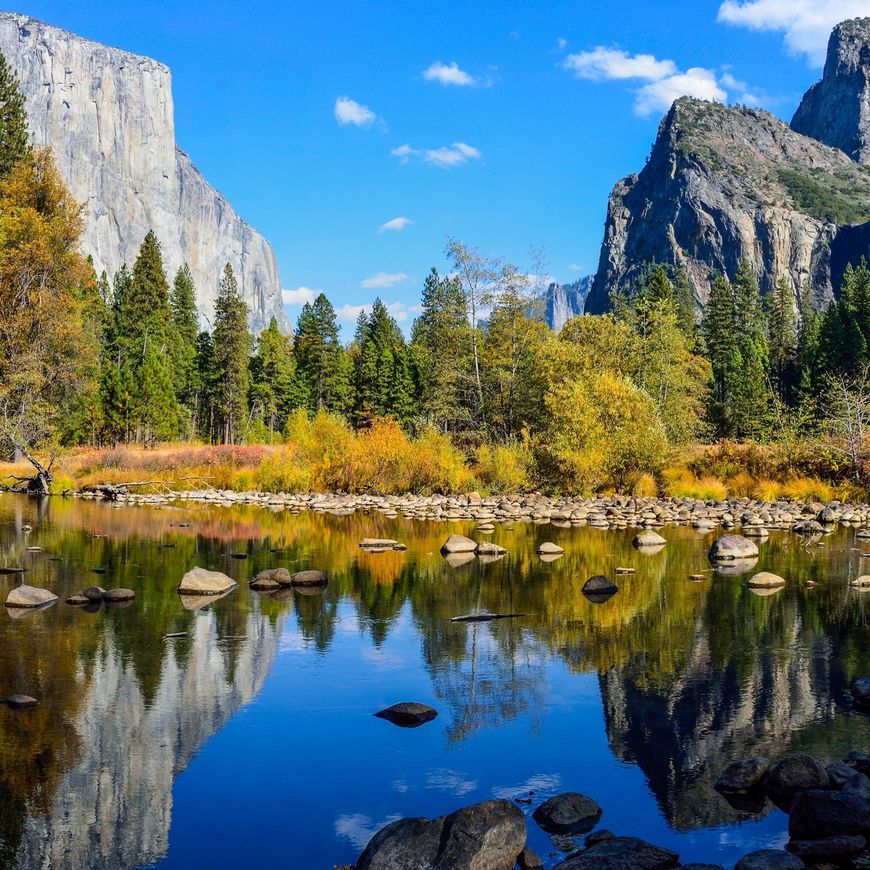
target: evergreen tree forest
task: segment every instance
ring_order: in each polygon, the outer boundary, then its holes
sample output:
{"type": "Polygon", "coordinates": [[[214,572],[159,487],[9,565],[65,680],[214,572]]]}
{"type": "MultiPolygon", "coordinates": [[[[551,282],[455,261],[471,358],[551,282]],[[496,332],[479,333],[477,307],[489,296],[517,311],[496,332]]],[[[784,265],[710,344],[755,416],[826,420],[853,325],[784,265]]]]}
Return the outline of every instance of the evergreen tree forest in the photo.
{"type": "Polygon", "coordinates": [[[134,260],[112,275],[98,275],[79,249],[83,216],[57,173],[50,151],[29,148],[25,112],[14,76],[0,57],[0,446],[5,458],[30,461],[44,485],[51,468],[39,460],[71,447],[133,445],[148,449],[169,440],[230,445],[289,443],[301,420],[333,419],[350,432],[382,431],[413,440],[436,436],[470,464],[487,467],[493,486],[540,485],[559,490],[632,489],[643,475],[655,474],[679,450],[724,439],[759,444],[825,444],[833,468],[865,484],[864,429],[870,422],[870,269],[863,259],[848,267],[834,302],[824,306],[784,276],[763,296],[750,262],[715,280],[702,307],[684,270],[651,263],[640,287],[630,296],[614,296],[609,315],[574,317],[556,334],[545,324],[541,289],[526,269],[490,259],[459,240],[447,240],[445,275],[433,267],[422,283],[419,314],[405,332],[380,298],[360,314],[352,334],[343,340],[335,308],[323,292],[301,309],[292,332],[283,332],[274,318],[258,335],[249,334],[249,312],[229,263],[210,289],[196,286],[186,264],[169,275],[158,237],[148,231],[134,260]],[[196,300],[215,297],[207,331],[196,300]]]}

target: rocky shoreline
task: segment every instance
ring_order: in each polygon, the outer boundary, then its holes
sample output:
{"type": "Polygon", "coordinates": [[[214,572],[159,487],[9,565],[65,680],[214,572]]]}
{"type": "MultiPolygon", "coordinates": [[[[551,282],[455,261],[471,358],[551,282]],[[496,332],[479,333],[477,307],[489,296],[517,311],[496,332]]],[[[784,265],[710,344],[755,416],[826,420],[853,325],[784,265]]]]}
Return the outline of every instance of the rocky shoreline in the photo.
{"type": "MultiPolygon", "coordinates": [[[[743,855],[733,870],[803,870],[807,867],[853,866],[852,861],[867,854],[870,819],[870,758],[859,751],[826,765],[806,754],[791,755],[772,765],[767,758],[744,759],[727,767],[715,787],[728,803],[754,814],[763,811],[769,799],[789,816],[788,830],[790,838],[784,849],[765,848],[743,855]]],[[[521,808],[507,799],[483,801],[435,819],[407,818],[389,823],[373,836],[356,862],[335,870],[417,870],[430,869],[544,870],[543,859],[527,845],[527,819],[521,808]]],[[[548,797],[530,815],[545,833],[577,847],[554,867],[567,870],[726,870],[717,863],[682,863],[677,853],[632,836],[618,836],[609,830],[596,828],[604,812],[594,799],[573,791],[548,797]]]]}
{"type": "Polygon", "coordinates": [[[783,529],[805,534],[821,533],[839,525],[865,527],[870,521],[870,505],[864,504],[777,501],[768,502],[747,498],[731,498],[719,501],[703,501],[695,499],[618,496],[587,498],[572,496],[550,497],[537,494],[482,497],[476,493],[455,496],[406,494],[401,496],[353,495],[330,493],[284,493],[238,492],[226,490],[192,490],[159,495],[135,493],[118,485],[90,488],[76,493],[77,498],[107,499],[126,504],[167,504],[181,501],[225,506],[254,505],[275,511],[286,510],[292,514],[308,511],[338,515],[349,515],[358,511],[378,512],[387,517],[402,517],[435,521],[474,521],[479,524],[520,522],[553,525],[559,527],[591,526],[601,528],[656,528],[671,525],[691,526],[700,531],[722,527],[726,529],[740,528],[745,536],[764,537],[770,530],[783,529]]]}

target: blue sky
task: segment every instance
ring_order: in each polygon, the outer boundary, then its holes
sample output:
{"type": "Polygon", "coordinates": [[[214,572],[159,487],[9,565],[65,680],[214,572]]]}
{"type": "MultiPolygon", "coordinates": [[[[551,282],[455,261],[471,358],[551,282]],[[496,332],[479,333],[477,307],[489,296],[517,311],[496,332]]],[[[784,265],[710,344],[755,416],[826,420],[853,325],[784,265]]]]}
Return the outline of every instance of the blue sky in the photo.
{"type": "Polygon", "coordinates": [[[91,0],[24,0],[4,5],[97,40],[153,57],[172,68],[178,142],[243,216],[269,238],[277,252],[290,315],[295,321],[301,301],[322,288],[351,325],[359,307],[380,294],[406,328],[412,320],[422,281],[432,264],[443,270],[445,237],[454,236],[524,267],[530,245],[544,249],[549,273],[564,282],[596,270],[608,193],[617,179],[642,167],[666,105],[683,91],[728,102],[753,102],[788,120],[805,89],[819,77],[829,30],[839,19],[870,13],[870,0],[623,0],[619,2],[544,0],[365,2],[199,0],[192,4],[91,0]]]}

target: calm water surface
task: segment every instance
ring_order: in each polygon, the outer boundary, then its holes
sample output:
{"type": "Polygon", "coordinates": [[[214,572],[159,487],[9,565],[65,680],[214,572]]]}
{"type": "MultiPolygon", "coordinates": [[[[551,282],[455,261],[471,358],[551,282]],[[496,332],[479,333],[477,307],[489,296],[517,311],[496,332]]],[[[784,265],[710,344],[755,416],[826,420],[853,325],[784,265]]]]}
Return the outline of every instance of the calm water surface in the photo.
{"type": "MultiPolygon", "coordinates": [[[[318,869],[353,861],[374,830],[403,815],[435,816],[492,796],[541,800],[564,789],[585,792],[605,808],[600,826],[672,847],[687,861],[704,859],[729,865],[751,848],[785,843],[787,818],[771,806],[760,816],[741,816],[710,789],[720,769],[738,757],[803,750],[829,760],[852,748],[870,749],[870,720],[849,710],[848,683],[870,672],[870,598],[847,588],[861,561],[853,529],[840,529],[817,546],[780,531],[762,545],[758,566],[786,576],[789,587],[768,597],[750,593],[739,576],[688,582],[687,575],[708,570],[706,553],[713,535],[668,527],[666,549],[646,556],[630,548],[632,532],[528,525],[498,528],[490,538],[510,551],[495,563],[449,567],[437,552],[449,532],[473,534],[474,524],[389,520],[375,513],[341,517],[210,506],[158,509],[58,500],[40,503],[5,494],[0,497],[0,565],[27,565],[26,583],[49,587],[63,598],[90,584],[131,587],[138,595],[131,607],[88,612],[62,603],[33,614],[0,611],[0,696],[21,691],[41,699],[37,709],[17,713],[0,706],[0,866],[19,868],[232,868],[275,865],[318,869]],[[332,580],[323,594],[258,595],[245,585],[254,572],[276,566],[325,568],[332,580]],[[188,609],[175,592],[182,574],[195,565],[225,571],[241,588],[199,610],[188,609]],[[431,703],[440,717],[419,729],[399,729],[370,714],[401,699],[431,703]],[[637,567],[607,603],[592,605],[579,592],[585,579],[618,566],[637,567]],[[527,618],[484,624],[450,624],[449,617],[478,609],[528,613],[527,618]],[[362,554],[362,536],[391,536],[409,545],[407,553],[362,554]],[[564,545],[566,556],[547,565],[533,554],[544,539],[564,545]]],[[[560,848],[530,820],[530,844],[555,864],[560,848]]],[[[3,597],[19,579],[0,576],[3,597]]]]}

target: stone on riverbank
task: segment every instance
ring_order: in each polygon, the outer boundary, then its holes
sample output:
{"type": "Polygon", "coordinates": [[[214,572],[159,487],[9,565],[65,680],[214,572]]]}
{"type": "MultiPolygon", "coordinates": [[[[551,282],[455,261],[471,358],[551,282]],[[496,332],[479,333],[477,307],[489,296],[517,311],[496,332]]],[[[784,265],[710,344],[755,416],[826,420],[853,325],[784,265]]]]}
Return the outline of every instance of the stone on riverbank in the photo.
{"type": "Polygon", "coordinates": [[[11,590],[8,594],[5,604],[7,608],[36,608],[48,606],[58,600],[58,596],[48,590],[26,585],[21,585],[11,590]]]}
{"type": "Polygon", "coordinates": [[[546,832],[557,834],[575,834],[588,832],[601,820],[602,808],[593,799],[578,793],[570,792],[551,797],[538,807],[533,814],[534,821],[546,832]]]}
{"type": "Polygon", "coordinates": [[[761,849],[748,854],[739,860],[735,866],[734,870],[804,870],[804,864],[799,858],[784,851],[773,849],[761,849]]]}
{"type": "Polygon", "coordinates": [[[709,558],[711,562],[739,560],[756,558],[759,553],[757,545],[746,537],[728,534],[716,539],[713,543],[709,552],[709,558]]]}
{"type": "Polygon", "coordinates": [[[842,835],[855,835],[870,830],[870,798],[856,792],[815,789],[798,793],[795,797],[790,810],[788,828],[790,837],[797,840],[810,840],[842,835]]]}
{"type": "Polygon", "coordinates": [[[384,719],[401,727],[417,727],[430,721],[437,717],[437,711],[430,706],[416,702],[400,702],[373,714],[375,717],[384,719]]]}
{"type": "Polygon", "coordinates": [[[758,788],[761,784],[770,767],[770,760],[764,757],[755,757],[747,759],[742,759],[731,764],[723,770],[713,787],[721,793],[730,794],[745,794],[758,788]]]}
{"type": "Polygon", "coordinates": [[[405,818],[384,827],[370,841],[354,866],[356,870],[420,870],[424,868],[446,868],[460,870],[514,870],[516,862],[526,843],[526,828],[523,813],[509,801],[501,799],[485,801],[459,810],[449,815],[430,820],[423,818],[405,818]]]}
{"type": "Polygon", "coordinates": [[[452,534],[445,542],[442,546],[440,552],[444,555],[467,553],[474,553],[478,545],[476,542],[469,538],[458,534],[452,534]]]}
{"type": "Polygon", "coordinates": [[[186,573],[183,577],[178,589],[179,594],[189,596],[198,595],[207,596],[224,594],[236,588],[238,584],[228,576],[220,572],[208,570],[197,566],[186,573]]]}
{"type": "Polygon", "coordinates": [[[797,793],[814,789],[827,789],[830,784],[827,772],[824,766],[813,757],[803,753],[798,753],[787,757],[771,768],[764,781],[764,789],[775,802],[788,803],[797,793]]]}
{"type": "Polygon", "coordinates": [[[679,855],[662,847],[658,847],[638,838],[632,837],[614,837],[600,842],[593,846],[575,853],[559,864],[555,865],[556,870],[675,870],[679,865],[679,855]]]}

